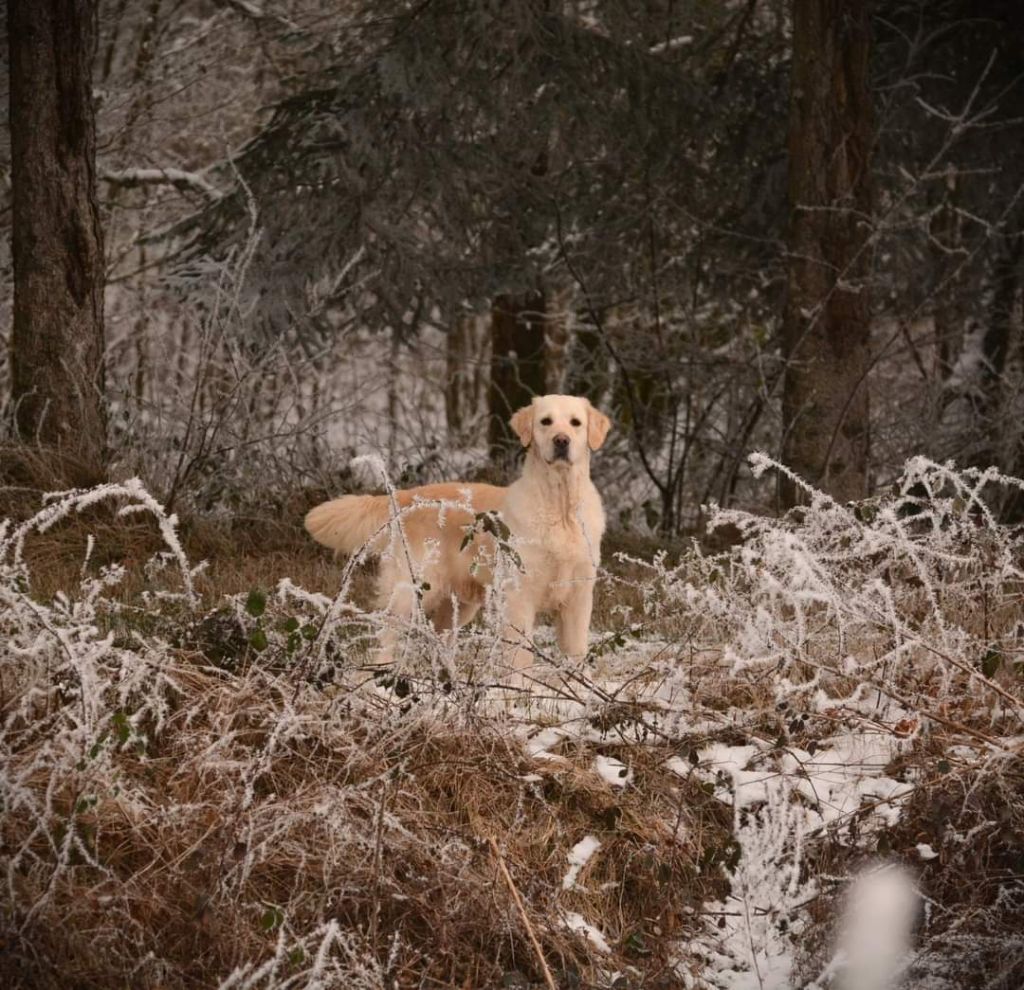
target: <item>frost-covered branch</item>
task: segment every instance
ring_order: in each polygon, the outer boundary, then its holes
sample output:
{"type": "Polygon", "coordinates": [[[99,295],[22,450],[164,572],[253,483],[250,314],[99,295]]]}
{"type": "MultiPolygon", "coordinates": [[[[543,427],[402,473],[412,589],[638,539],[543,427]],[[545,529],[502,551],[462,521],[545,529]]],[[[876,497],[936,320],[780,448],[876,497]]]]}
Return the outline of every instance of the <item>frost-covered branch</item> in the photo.
{"type": "Polygon", "coordinates": [[[220,190],[200,174],[175,168],[132,168],[119,170],[101,169],[98,176],[108,184],[125,188],[134,188],[146,186],[171,186],[183,192],[198,192],[213,204],[219,201],[224,197],[220,190]]]}

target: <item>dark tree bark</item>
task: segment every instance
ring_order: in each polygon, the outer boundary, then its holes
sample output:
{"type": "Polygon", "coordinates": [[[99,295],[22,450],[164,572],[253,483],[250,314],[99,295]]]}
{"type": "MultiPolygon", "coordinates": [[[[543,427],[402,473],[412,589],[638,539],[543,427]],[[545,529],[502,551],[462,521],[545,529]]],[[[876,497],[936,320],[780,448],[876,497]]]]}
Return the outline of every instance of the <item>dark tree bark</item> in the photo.
{"type": "MultiPolygon", "coordinates": [[[[1024,236],[1018,234],[1010,238],[1004,250],[999,253],[993,266],[993,293],[987,328],[983,340],[984,367],[983,376],[984,401],[986,411],[994,421],[1002,403],[1002,386],[1011,344],[1015,302],[1018,291],[1021,261],[1024,254],[1024,236]]],[[[998,430],[993,438],[993,449],[998,447],[998,430]]]]}
{"type": "Polygon", "coordinates": [[[507,469],[520,445],[509,426],[509,419],[517,409],[529,404],[534,396],[545,394],[545,330],[547,318],[546,298],[543,292],[533,292],[520,295],[503,295],[496,298],[492,310],[492,335],[491,378],[488,399],[488,440],[490,459],[498,468],[507,469]]]}
{"type": "Polygon", "coordinates": [[[446,419],[450,442],[458,445],[470,442],[469,432],[479,425],[479,413],[489,373],[486,351],[486,333],[482,326],[482,317],[475,313],[458,315],[446,335],[446,372],[445,397],[446,419]]]}
{"type": "MultiPolygon", "coordinates": [[[[783,326],[783,344],[787,365],[783,396],[783,459],[794,471],[842,502],[866,496],[868,490],[870,326],[867,241],[872,204],[869,169],[873,130],[868,78],[870,32],[867,0],[794,0],[792,68],[788,142],[791,216],[788,297],[783,326]]],[[[779,488],[782,505],[787,508],[800,500],[799,489],[785,479],[779,488]]]]}
{"type": "MultiPolygon", "coordinates": [[[[986,332],[983,338],[983,355],[982,392],[976,408],[982,420],[981,442],[972,459],[979,468],[995,465],[1014,475],[1020,469],[1021,461],[1019,430],[1015,428],[1011,399],[1007,392],[1005,379],[1009,357],[1013,348],[1014,331],[1019,322],[1015,318],[1024,250],[1024,235],[1011,236],[993,264],[993,289],[986,332]]],[[[1024,507],[1018,493],[1013,491],[1006,504],[1013,507],[1008,517],[1018,522],[1024,507]]]]}
{"type": "Polygon", "coordinates": [[[95,184],[95,126],[90,73],[97,39],[95,0],[8,0],[12,165],[14,304],[12,347],[12,381],[18,431],[22,440],[54,449],[69,482],[78,483],[102,477],[106,436],[103,359],[103,312],[104,260],[95,184]]]}

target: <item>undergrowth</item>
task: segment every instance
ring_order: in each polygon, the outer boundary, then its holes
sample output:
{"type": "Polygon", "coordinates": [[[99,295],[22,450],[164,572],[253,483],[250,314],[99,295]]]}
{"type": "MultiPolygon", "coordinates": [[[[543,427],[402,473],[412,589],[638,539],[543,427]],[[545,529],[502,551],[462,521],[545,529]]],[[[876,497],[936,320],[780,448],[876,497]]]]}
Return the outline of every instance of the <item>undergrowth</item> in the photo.
{"type": "Polygon", "coordinates": [[[190,561],[177,522],[136,481],[55,494],[25,519],[0,524],[0,779],[4,985],[30,987],[788,987],[829,985],[840,969],[832,950],[839,895],[858,868],[881,857],[902,860],[916,875],[925,908],[906,976],[907,986],[1018,988],[1024,970],[1024,815],[1021,534],[995,522],[987,499],[1018,480],[915,460],[893,492],[847,507],[808,489],[808,506],[780,520],[718,511],[711,522],[738,527],[744,541],[726,552],[612,559],[601,577],[602,620],[585,663],[562,661],[541,629],[530,689],[508,684],[493,624],[472,625],[456,639],[437,636],[420,615],[400,630],[405,658],[395,671],[375,667],[372,650],[386,617],[367,607],[358,566],[339,564],[330,595],[266,565],[251,584],[217,596],[209,565],[190,561]],[[56,588],[32,546],[103,507],[101,538],[85,541],[74,583],[56,588]],[[130,524],[158,537],[128,560],[103,548],[102,534],[130,524]]]}

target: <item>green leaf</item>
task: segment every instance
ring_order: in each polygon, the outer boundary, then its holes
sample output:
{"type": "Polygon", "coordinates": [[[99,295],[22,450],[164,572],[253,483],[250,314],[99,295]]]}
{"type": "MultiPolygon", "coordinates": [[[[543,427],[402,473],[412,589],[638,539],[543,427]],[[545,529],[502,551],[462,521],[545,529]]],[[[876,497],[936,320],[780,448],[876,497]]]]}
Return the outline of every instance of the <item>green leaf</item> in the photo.
{"type": "Polygon", "coordinates": [[[265,612],[267,600],[265,593],[258,589],[252,589],[248,594],[245,605],[246,612],[253,617],[259,617],[265,612]]]}
{"type": "Polygon", "coordinates": [[[310,641],[314,640],[318,633],[317,627],[311,624],[307,624],[301,628],[301,633],[304,638],[310,641]]]}
{"type": "Polygon", "coordinates": [[[877,516],[877,506],[866,503],[859,503],[854,506],[854,516],[861,522],[869,524],[873,522],[877,516]]]}
{"type": "Polygon", "coordinates": [[[302,638],[298,632],[291,632],[287,638],[286,651],[290,654],[295,652],[301,644],[302,638]]]}
{"type": "Polygon", "coordinates": [[[266,633],[261,627],[257,627],[252,633],[249,638],[249,642],[252,648],[258,652],[261,652],[267,648],[268,644],[266,633]]]}
{"type": "Polygon", "coordinates": [[[105,742],[108,737],[108,733],[104,731],[90,748],[88,754],[90,759],[95,759],[102,749],[105,742]]]}
{"type": "Polygon", "coordinates": [[[114,713],[111,720],[118,740],[122,745],[129,740],[131,733],[131,727],[127,716],[123,711],[119,710],[114,713]]]}
{"type": "Polygon", "coordinates": [[[982,671],[985,676],[991,678],[996,674],[1002,664],[1003,659],[1001,654],[997,651],[993,649],[989,649],[984,656],[982,662],[982,671]]]}
{"type": "Polygon", "coordinates": [[[949,762],[944,759],[940,759],[937,764],[937,768],[940,773],[947,773],[951,771],[951,766],[949,762]]]}
{"type": "Polygon", "coordinates": [[[299,629],[300,623],[295,617],[289,617],[279,625],[280,631],[287,633],[294,633],[299,629]]]}
{"type": "Polygon", "coordinates": [[[271,906],[262,915],[260,921],[260,927],[262,931],[269,932],[280,926],[283,922],[284,918],[283,914],[279,908],[275,906],[271,906]]]}

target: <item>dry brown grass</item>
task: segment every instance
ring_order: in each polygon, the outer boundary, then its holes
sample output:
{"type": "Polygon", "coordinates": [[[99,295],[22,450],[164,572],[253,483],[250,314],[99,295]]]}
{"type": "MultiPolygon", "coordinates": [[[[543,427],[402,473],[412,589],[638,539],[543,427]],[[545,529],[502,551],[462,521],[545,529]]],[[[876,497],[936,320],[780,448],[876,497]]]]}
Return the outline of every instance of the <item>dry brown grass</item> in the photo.
{"type": "MultiPolygon", "coordinates": [[[[338,588],[342,565],[310,540],[302,528],[303,504],[316,498],[298,499],[287,514],[279,516],[210,518],[184,512],[178,530],[190,562],[207,561],[207,566],[198,579],[196,589],[211,605],[226,595],[246,592],[255,587],[271,589],[283,576],[310,590],[332,595],[338,588]]],[[[48,601],[57,592],[73,593],[81,582],[88,541],[94,539],[94,548],[84,573],[95,573],[105,565],[124,564],[126,577],[114,594],[126,602],[153,584],[144,567],[154,554],[164,549],[159,532],[150,519],[117,518],[115,505],[104,501],[42,533],[32,533],[26,542],[26,561],[32,574],[34,595],[48,601]]],[[[40,506],[38,493],[15,492],[7,488],[7,516],[16,522],[31,516],[40,506]]]]}
{"type": "MultiPolygon", "coordinates": [[[[161,547],[154,526],[98,504],[27,540],[31,598],[52,605],[59,590],[78,596],[87,540],[96,537],[87,573],[121,562],[127,574],[95,621],[129,657],[105,656],[96,736],[82,730],[77,666],[51,637],[41,659],[12,659],[0,678],[5,813],[0,826],[5,867],[0,984],[27,987],[210,987],[276,958],[275,989],[311,982],[320,948],[333,969],[324,984],[348,988],[545,986],[605,989],[617,970],[643,990],[680,986],[679,966],[701,969],[695,938],[710,946],[706,902],[725,900],[740,850],[730,807],[699,761],[706,742],[757,746],[768,773],[789,749],[808,750],[862,729],[906,742],[885,773],[915,787],[897,826],[880,829],[870,801],[804,838],[804,878],[817,887],[798,946],[809,977],[822,972],[837,906],[834,881],[879,852],[921,866],[924,890],[933,900],[920,965],[955,975],[964,989],[1017,990],[1022,970],[1024,794],[1020,746],[1019,581],[989,578],[984,545],[953,571],[940,561],[933,574],[941,592],[931,604],[914,572],[888,572],[904,627],[838,615],[827,599],[803,608],[804,626],[797,630],[793,600],[759,597],[765,561],[748,558],[746,571],[709,558],[686,560],[673,573],[613,559],[598,588],[597,628],[611,633],[591,669],[556,668],[566,692],[585,698],[569,716],[538,698],[520,723],[478,701],[476,685],[416,681],[410,698],[385,697],[362,666],[375,619],[354,609],[344,613],[320,669],[286,646],[285,622],[315,623],[324,606],[272,600],[259,620],[242,605],[251,590],[272,591],[280,579],[333,596],[343,567],[306,539],[298,523],[318,492],[282,502],[276,515],[227,521],[185,516],[180,534],[190,560],[208,560],[195,609],[147,593],[174,586],[173,570],[154,573],[145,563],[161,547]],[[772,617],[749,665],[733,670],[731,656],[757,609],[772,617]],[[524,732],[572,724],[552,759],[533,758],[520,742],[524,732]],[[569,850],[587,834],[603,844],[572,889],[562,890],[569,850]],[[602,694],[605,681],[672,687],[672,711],[652,699],[602,694]],[[625,789],[610,787],[593,769],[597,754],[620,758],[635,774],[625,789]],[[612,948],[607,955],[564,925],[565,912],[576,912],[602,932],[612,948]],[[943,629],[964,629],[964,655],[936,656],[943,629]],[[872,696],[821,707],[812,694],[844,699],[867,683],[872,696]],[[922,866],[914,849],[922,841],[941,853],[922,866]],[[902,636],[922,640],[882,663],[902,636]],[[250,636],[260,626],[270,642],[257,649],[250,636]],[[683,777],[666,768],[671,757],[683,757],[683,777]]],[[[842,565],[845,602],[875,558],[842,565]]],[[[368,602],[371,571],[362,571],[354,591],[357,605],[368,602]]],[[[22,600],[18,574],[8,578],[16,608],[22,600]]],[[[628,551],[647,558],[653,547],[633,543],[628,551]]]]}
{"type": "MultiPolygon", "coordinates": [[[[242,678],[212,676],[180,657],[174,675],[182,690],[169,723],[140,750],[132,739],[101,747],[95,770],[85,769],[54,802],[52,827],[74,828],[93,863],[80,856],[65,870],[55,870],[43,838],[27,839],[32,821],[9,815],[2,826],[5,849],[31,846],[41,859],[14,874],[16,901],[1,966],[8,987],[209,987],[243,963],[272,956],[280,935],[295,971],[309,964],[310,945],[301,936],[326,918],[359,935],[365,958],[387,963],[382,986],[489,987],[520,973],[536,983],[542,968],[489,846],[494,838],[558,986],[596,985],[598,970],[633,966],[649,987],[674,986],[670,965],[704,898],[722,893],[722,881],[699,870],[728,839],[728,814],[695,783],[682,782],[663,768],[667,750],[635,747],[627,754],[637,778],[628,790],[612,789],[591,770],[595,747],[569,743],[557,762],[530,759],[499,722],[451,723],[431,711],[398,715],[383,706],[374,720],[358,702],[350,718],[338,714],[346,699],[303,692],[299,705],[303,730],[275,749],[269,743],[289,685],[252,669],[242,678]],[[568,850],[587,833],[599,838],[603,847],[580,876],[578,889],[562,891],[568,850]],[[602,930],[614,951],[606,957],[559,922],[563,911],[577,911],[602,930]],[[237,768],[257,765],[263,769],[251,782],[237,768]],[[217,761],[204,755],[216,743],[217,761]]],[[[36,759],[38,741],[27,724],[21,761],[36,759]]],[[[48,786],[42,772],[31,786],[48,786]]]]}

